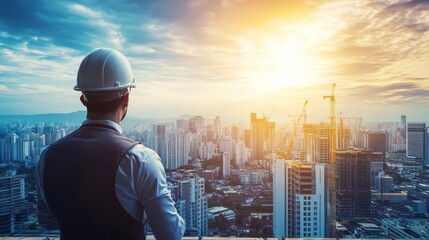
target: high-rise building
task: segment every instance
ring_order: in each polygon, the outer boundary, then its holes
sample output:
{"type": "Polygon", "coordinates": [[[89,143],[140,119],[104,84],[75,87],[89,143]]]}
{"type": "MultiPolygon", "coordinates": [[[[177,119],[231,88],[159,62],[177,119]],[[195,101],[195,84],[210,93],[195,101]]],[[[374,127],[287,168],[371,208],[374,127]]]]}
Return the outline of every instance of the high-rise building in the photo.
{"type": "Polygon", "coordinates": [[[205,180],[197,175],[196,171],[182,171],[180,172],[174,173],[167,180],[174,185],[177,185],[176,202],[176,206],[178,206],[178,210],[182,217],[186,223],[186,231],[190,233],[194,233],[198,236],[207,236],[208,232],[208,204],[205,192],[205,180]]]}
{"type": "Polygon", "coordinates": [[[338,140],[337,144],[337,148],[340,149],[347,149],[351,144],[351,131],[349,126],[343,124],[343,121],[340,121],[340,123],[338,126],[338,136],[337,140],[338,140]]]}
{"type": "Polygon", "coordinates": [[[407,123],[406,119],[406,115],[401,115],[401,126],[405,128],[407,123]]]}
{"type": "Polygon", "coordinates": [[[250,121],[251,123],[251,145],[252,159],[255,160],[263,159],[266,153],[271,153],[274,149],[275,126],[275,122],[269,122],[266,117],[261,118],[257,118],[256,113],[251,113],[250,121]]]}
{"type": "Polygon", "coordinates": [[[178,130],[187,131],[189,127],[189,125],[188,120],[182,119],[177,119],[176,122],[176,130],[178,130]]]}
{"type": "Polygon", "coordinates": [[[304,133],[304,147],[305,161],[311,163],[316,161],[318,141],[317,132],[318,127],[317,124],[305,124],[303,125],[304,133]]]}
{"type": "Polygon", "coordinates": [[[425,157],[424,161],[426,166],[429,166],[429,129],[428,127],[426,132],[425,136],[426,134],[425,149],[425,157]]]}
{"type": "Polygon", "coordinates": [[[204,119],[202,116],[195,116],[189,119],[189,130],[193,133],[204,133],[205,130],[204,119]]]}
{"type": "Polygon", "coordinates": [[[382,156],[383,163],[386,159],[387,143],[387,132],[381,131],[376,131],[378,132],[373,131],[372,132],[368,132],[368,144],[367,148],[372,151],[375,152],[381,152],[383,157],[382,156]]]}
{"type": "Polygon", "coordinates": [[[321,238],[328,236],[329,216],[327,205],[329,196],[328,189],[327,173],[325,164],[318,164],[294,161],[286,161],[283,159],[275,159],[274,183],[273,232],[275,238],[287,237],[285,238],[321,238]]]}
{"type": "Polygon", "coordinates": [[[337,177],[336,182],[336,207],[337,219],[346,220],[356,217],[370,217],[371,211],[370,170],[370,163],[372,159],[380,156],[380,154],[375,154],[369,150],[357,149],[351,149],[347,150],[340,150],[336,151],[336,173],[337,177]]]}
{"type": "Polygon", "coordinates": [[[18,139],[19,137],[14,133],[10,133],[5,136],[4,145],[3,162],[9,163],[12,161],[16,161],[18,157],[18,139]]]}
{"type": "Polygon", "coordinates": [[[235,125],[231,127],[231,135],[232,139],[236,142],[238,142],[239,138],[239,130],[238,126],[235,126],[235,125]]]}
{"type": "Polygon", "coordinates": [[[222,130],[220,117],[218,116],[217,115],[213,122],[213,128],[215,136],[215,139],[219,138],[221,135],[222,130]]]}
{"type": "Polygon", "coordinates": [[[321,163],[329,163],[330,155],[330,124],[326,123],[320,123],[317,136],[318,136],[318,144],[317,151],[316,162],[321,163]]]}
{"type": "Polygon", "coordinates": [[[171,169],[171,167],[169,165],[167,149],[167,145],[166,130],[165,125],[156,125],[156,150],[161,159],[161,160],[163,164],[166,169],[171,169]]]}
{"type": "Polygon", "coordinates": [[[251,138],[252,134],[251,129],[245,129],[244,132],[244,143],[246,148],[250,149],[251,147],[251,138]]]}
{"type": "Polygon", "coordinates": [[[223,164],[223,177],[229,176],[231,171],[231,154],[230,154],[226,152],[224,152],[222,156],[223,164]]]}
{"type": "Polygon", "coordinates": [[[419,160],[423,161],[425,159],[426,151],[425,153],[426,143],[426,137],[427,131],[426,124],[424,123],[408,123],[407,127],[406,146],[406,155],[409,157],[413,157],[419,160]]]}
{"type": "Polygon", "coordinates": [[[330,125],[326,123],[322,123],[318,124],[304,124],[304,149],[305,155],[304,159],[308,162],[329,163],[330,149],[330,125]]]}
{"type": "Polygon", "coordinates": [[[25,221],[26,212],[25,207],[25,175],[16,175],[16,172],[5,176],[0,176],[0,235],[9,234],[13,233],[19,230],[21,230],[22,226],[25,221]]]}

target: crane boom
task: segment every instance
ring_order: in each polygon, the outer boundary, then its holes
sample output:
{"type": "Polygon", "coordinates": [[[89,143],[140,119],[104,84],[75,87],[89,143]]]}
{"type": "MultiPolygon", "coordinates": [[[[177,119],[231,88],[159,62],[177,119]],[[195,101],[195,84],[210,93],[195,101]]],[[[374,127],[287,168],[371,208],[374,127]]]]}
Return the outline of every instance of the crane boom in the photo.
{"type": "Polygon", "coordinates": [[[306,100],[304,104],[301,112],[297,120],[294,124],[293,128],[293,132],[291,138],[289,142],[288,149],[287,147],[286,153],[281,152],[280,155],[282,157],[286,159],[287,160],[290,158],[292,149],[294,144],[294,140],[297,134],[301,120],[302,118],[306,119],[306,110],[308,102],[308,100],[306,100]]]}
{"type": "Polygon", "coordinates": [[[329,173],[330,173],[329,179],[330,185],[329,184],[330,206],[330,229],[331,237],[335,237],[336,204],[336,168],[335,170],[336,156],[335,152],[336,148],[336,127],[335,104],[335,96],[334,94],[336,85],[337,84],[333,83],[331,91],[331,95],[323,96],[323,99],[330,99],[330,156],[329,161],[330,169],[329,173]]]}

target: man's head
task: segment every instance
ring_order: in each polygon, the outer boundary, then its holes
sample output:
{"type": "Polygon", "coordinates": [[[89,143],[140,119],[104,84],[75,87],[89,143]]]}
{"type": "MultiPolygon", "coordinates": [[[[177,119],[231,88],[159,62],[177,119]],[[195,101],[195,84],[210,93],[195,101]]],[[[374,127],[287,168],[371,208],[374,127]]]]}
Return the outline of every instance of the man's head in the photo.
{"type": "Polygon", "coordinates": [[[81,101],[87,108],[88,113],[109,114],[122,109],[124,113],[121,118],[125,117],[126,112],[128,105],[128,100],[130,89],[135,87],[135,82],[132,70],[128,61],[124,55],[114,49],[102,48],[98,48],[89,53],[82,61],[79,68],[77,78],[77,83],[74,89],[82,92],[81,101]]]}

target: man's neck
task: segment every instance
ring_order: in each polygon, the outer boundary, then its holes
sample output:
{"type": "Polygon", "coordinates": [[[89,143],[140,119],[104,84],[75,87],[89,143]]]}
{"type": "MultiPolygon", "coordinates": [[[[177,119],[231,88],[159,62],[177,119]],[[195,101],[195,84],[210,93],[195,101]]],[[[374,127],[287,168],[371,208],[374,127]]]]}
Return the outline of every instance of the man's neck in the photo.
{"type": "Polygon", "coordinates": [[[118,124],[120,124],[121,118],[117,112],[113,113],[105,113],[91,112],[87,112],[87,118],[93,120],[110,120],[118,124]]]}

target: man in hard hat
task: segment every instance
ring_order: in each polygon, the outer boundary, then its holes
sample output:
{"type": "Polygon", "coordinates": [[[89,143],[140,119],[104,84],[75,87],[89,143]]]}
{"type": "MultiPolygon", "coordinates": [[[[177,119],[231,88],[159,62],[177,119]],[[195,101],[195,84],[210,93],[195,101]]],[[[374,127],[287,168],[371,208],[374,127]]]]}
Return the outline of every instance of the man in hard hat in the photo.
{"type": "Polygon", "coordinates": [[[182,239],[186,224],[178,214],[173,201],[167,188],[166,175],[158,155],[152,150],[122,135],[121,121],[126,115],[129,101],[130,89],[136,87],[131,67],[124,55],[114,49],[95,49],[84,58],[79,68],[75,90],[82,91],[80,100],[87,109],[87,118],[80,128],[49,146],[42,154],[37,167],[39,194],[39,222],[47,227],[59,224],[61,239],[145,239],[144,224],[146,216],[156,239],[182,239]]]}

